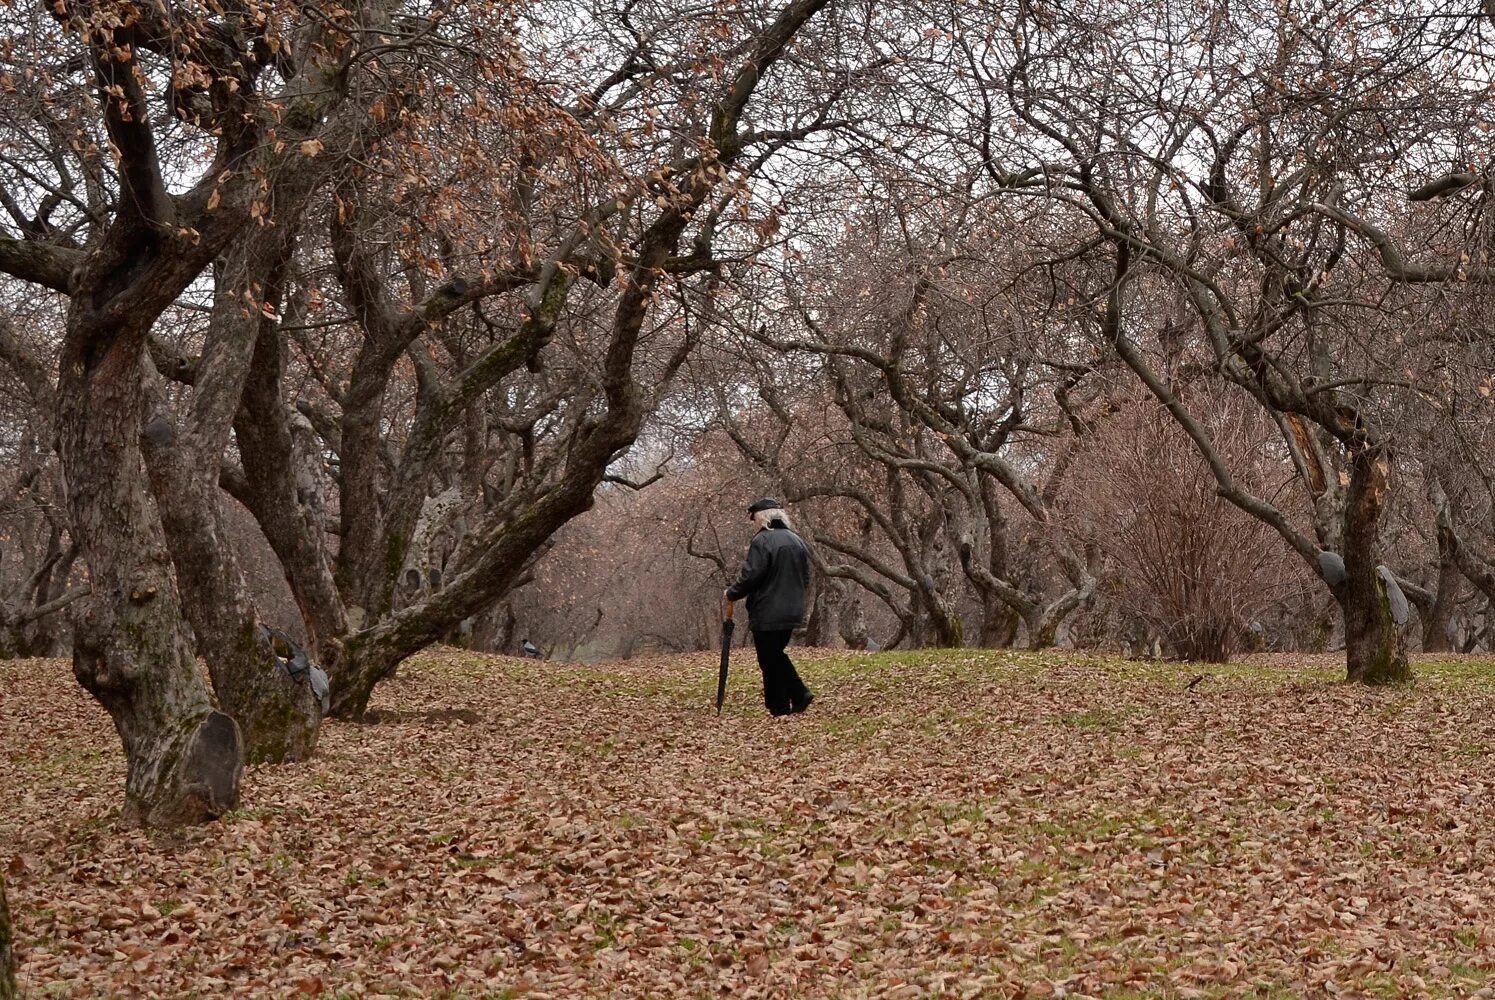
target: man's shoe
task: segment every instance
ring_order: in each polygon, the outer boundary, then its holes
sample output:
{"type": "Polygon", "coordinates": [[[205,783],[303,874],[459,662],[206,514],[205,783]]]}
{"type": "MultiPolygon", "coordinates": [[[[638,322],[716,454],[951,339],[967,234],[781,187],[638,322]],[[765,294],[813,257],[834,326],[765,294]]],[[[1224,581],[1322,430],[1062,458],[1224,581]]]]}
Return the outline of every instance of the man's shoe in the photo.
{"type": "Polygon", "coordinates": [[[811,704],[814,700],[814,695],[807,691],[803,701],[791,704],[790,712],[796,714],[804,712],[811,704]]]}

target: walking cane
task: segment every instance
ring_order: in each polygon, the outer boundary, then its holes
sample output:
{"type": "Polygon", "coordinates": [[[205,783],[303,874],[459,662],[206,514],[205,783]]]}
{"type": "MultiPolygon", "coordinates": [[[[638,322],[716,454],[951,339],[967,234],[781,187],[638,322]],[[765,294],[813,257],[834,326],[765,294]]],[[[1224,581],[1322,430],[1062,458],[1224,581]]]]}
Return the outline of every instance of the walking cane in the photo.
{"type": "Polygon", "coordinates": [[[733,618],[734,608],[734,602],[728,599],[725,604],[725,614],[722,626],[721,653],[716,698],[716,711],[719,716],[725,697],[731,643],[735,625],[733,618]]]}

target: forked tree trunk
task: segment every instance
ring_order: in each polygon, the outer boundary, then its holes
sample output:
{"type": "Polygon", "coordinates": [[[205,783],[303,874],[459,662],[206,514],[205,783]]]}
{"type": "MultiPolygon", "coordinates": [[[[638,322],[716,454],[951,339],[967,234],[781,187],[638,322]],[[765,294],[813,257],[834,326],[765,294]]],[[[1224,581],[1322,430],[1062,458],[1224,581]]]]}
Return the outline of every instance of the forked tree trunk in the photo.
{"type": "Polygon", "coordinates": [[[1010,648],[1015,640],[1021,619],[1017,613],[993,593],[982,593],[982,620],[980,636],[980,644],[982,648],[997,649],[1010,648]]]}
{"type": "Polygon", "coordinates": [[[958,648],[964,645],[963,622],[933,585],[932,579],[919,582],[915,597],[917,624],[914,631],[914,646],[921,647],[932,641],[934,648],[958,648]]]}
{"type": "MultiPolygon", "coordinates": [[[[245,472],[242,482],[235,484],[234,495],[252,512],[280,562],[306,628],[308,650],[324,668],[338,656],[339,638],[349,630],[345,609],[334,582],[331,557],[324,544],[322,497],[310,463],[315,460],[305,440],[299,440],[280,390],[285,364],[285,351],[279,331],[267,324],[257,338],[233,431],[245,472]]],[[[311,437],[311,431],[303,426],[304,437],[311,437]]]]}
{"type": "Polygon", "coordinates": [[[959,547],[961,565],[968,580],[980,596],[983,611],[981,645],[986,648],[1006,648],[1015,642],[1020,625],[1026,632],[1028,649],[1038,651],[1053,647],[1057,641],[1057,632],[1071,613],[1089,601],[1095,583],[1087,574],[1076,587],[1048,605],[1043,605],[1040,593],[1024,590],[1006,578],[1005,529],[994,500],[988,503],[988,519],[994,539],[1003,540],[1000,548],[992,551],[986,562],[976,558],[976,546],[971,535],[965,536],[959,547]]]}
{"type": "MultiPolygon", "coordinates": [[[[327,85],[327,68],[341,62],[308,26],[307,55],[274,102],[255,92],[258,60],[218,42],[194,48],[210,64],[198,67],[212,82],[209,110],[194,104],[195,126],[217,137],[213,156],[191,187],[174,195],[170,188],[190,179],[179,166],[163,171],[153,126],[159,91],[151,87],[134,51],[144,36],[160,37],[154,11],[125,25],[81,19],[63,5],[54,9],[61,28],[81,41],[113,158],[116,189],[84,251],[53,258],[27,276],[69,297],[56,394],[56,437],[72,532],[89,569],[91,597],[75,620],[74,671],[79,681],[109,712],[121,736],[127,760],[125,822],[152,825],[191,823],[219,816],[237,802],[244,755],[242,733],[233,718],[213,708],[183,611],[182,588],[187,587],[200,628],[240,628],[237,609],[199,614],[202,602],[216,598],[176,572],[196,573],[201,549],[183,549],[174,566],[145,468],[142,435],[171,444],[170,423],[144,425],[148,330],[229,246],[243,247],[255,202],[294,214],[297,183],[304,194],[330,159],[296,155],[297,132],[333,136],[329,111],[346,91],[327,85]],[[266,144],[264,128],[271,116],[282,128],[282,143],[266,144]]],[[[217,480],[229,422],[238,405],[244,372],[204,357],[204,382],[219,391],[194,397],[195,416],[214,410],[211,421],[194,425],[200,496],[217,480]]],[[[200,535],[193,544],[212,545],[210,504],[182,515],[200,535]]],[[[178,495],[168,489],[161,498],[169,506],[178,495]]]]}
{"type": "Polygon", "coordinates": [[[929,619],[934,631],[934,640],[940,648],[957,648],[965,646],[964,623],[958,612],[941,590],[941,581],[947,581],[952,569],[953,555],[943,527],[945,518],[942,512],[939,517],[933,518],[920,530],[918,551],[921,556],[920,564],[927,574],[918,579],[922,598],[929,613],[929,619]]]}
{"type": "MultiPolygon", "coordinates": [[[[342,397],[339,454],[341,522],[335,580],[349,631],[338,644],[326,643],[325,659],[332,686],[331,715],[363,716],[375,685],[392,674],[398,663],[510,593],[533,558],[563,525],[591,507],[609,465],[636,440],[654,395],[678,373],[695,344],[690,337],[665,361],[660,383],[647,390],[635,380],[635,351],[686,231],[749,146],[739,129],[747,105],[765,74],[782,56],[795,34],[829,0],[794,0],[757,34],[713,106],[705,136],[716,156],[677,180],[676,195],[658,200],[660,212],[631,245],[627,276],[619,292],[606,348],[600,352],[600,414],[586,417],[569,443],[556,481],[527,503],[475,530],[468,540],[471,555],[441,588],[418,604],[395,611],[390,600],[419,515],[419,503],[436,475],[444,443],[463,423],[463,412],[520,366],[537,362],[565,308],[572,281],[569,247],[543,265],[528,294],[524,318],[515,332],[473,361],[449,384],[436,377],[418,379],[419,400],[396,467],[386,476],[382,401],[391,371],[421,333],[470,299],[452,283],[436,293],[437,301],[416,311],[396,304],[390,282],[360,242],[356,219],[341,216],[332,228],[333,260],[366,338],[342,397]]],[[[594,221],[629,205],[622,200],[598,208],[594,221]]],[[[358,191],[351,185],[341,190],[356,216],[358,191]]],[[[594,222],[584,222],[575,232],[579,239],[594,222]]]]}
{"type": "Polygon", "coordinates": [[[92,592],[76,622],[73,660],[76,679],[108,710],[122,739],[127,761],[125,823],[155,826],[199,822],[221,815],[237,802],[243,758],[242,740],[236,722],[213,708],[178,601],[176,582],[156,511],[150,499],[139,442],[143,399],[141,369],[146,333],[136,325],[110,321],[86,295],[74,299],[60,361],[58,442],[73,529],[90,571],[92,592]]]}
{"type": "Polygon", "coordinates": [[[14,1000],[18,996],[16,978],[17,963],[15,958],[14,931],[6,897],[3,873],[0,873],[0,1000],[14,1000]]]}
{"type": "Polygon", "coordinates": [[[366,713],[375,686],[382,680],[392,675],[403,658],[387,648],[365,643],[355,639],[345,644],[342,659],[339,664],[339,681],[333,688],[330,715],[345,719],[361,719],[366,713]]]}
{"type": "Polygon", "coordinates": [[[1056,645],[1058,628],[1062,622],[1062,618],[1045,614],[1041,612],[1024,618],[1027,628],[1027,649],[1031,651],[1040,651],[1052,648],[1056,645]]]}
{"type": "Polygon", "coordinates": [[[1057,632],[1068,612],[1060,610],[1057,606],[1046,607],[1035,601],[1019,609],[1027,637],[1026,648],[1031,651],[1040,651],[1052,648],[1057,644],[1057,632]]]}
{"type": "Polygon", "coordinates": [[[190,420],[179,434],[168,405],[158,397],[143,437],[146,466],[174,561],[182,596],[182,608],[208,666],[220,707],[236,720],[244,739],[247,761],[279,763],[309,759],[315,751],[321,719],[321,708],[307,677],[291,678],[259,633],[257,611],[225,530],[220,500],[219,469],[233,419],[238,410],[261,326],[268,324],[259,311],[244,309],[245,299],[259,293],[268,304],[278,308],[284,259],[288,256],[293,228],[256,228],[229,252],[218,276],[214,311],[195,379],[190,420]]]}
{"type": "MultiPolygon", "coordinates": [[[[219,519],[199,507],[195,512],[209,515],[199,522],[187,515],[192,512],[163,510],[163,522],[172,539],[178,561],[187,558],[189,568],[180,572],[183,613],[191,625],[199,648],[206,659],[220,707],[238,723],[243,739],[247,763],[282,763],[310,759],[316,749],[322,710],[307,678],[293,679],[278,661],[271,646],[259,633],[255,610],[219,519]]],[[[203,503],[215,503],[217,498],[205,498],[203,503]]]]}
{"type": "MultiPolygon", "coordinates": [[[[400,662],[436,641],[456,623],[506,596],[527,561],[566,522],[592,508],[596,488],[613,456],[637,438],[645,413],[636,395],[621,391],[591,432],[574,447],[561,482],[513,522],[495,527],[489,537],[480,540],[483,554],[448,587],[420,605],[403,610],[347,637],[329,671],[333,679],[330,714],[339,718],[362,718],[376,685],[393,674],[400,662]]],[[[631,306],[639,312],[628,329],[630,349],[641,318],[648,285],[640,281],[626,293],[620,316],[631,306]]],[[[638,269],[654,268],[659,261],[645,258],[638,269]]]]}
{"type": "Polygon", "coordinates": [[[1384,446],[1373,446],[1356,453],[1351,460],[1351,480],[1345,503],[1343,540],[1346,579],[1332,589],[1343,613],[1346,645],[1347,680],[1369,684],[1405,683],[1411,676],[1403,628],[1394,623],[1385,585],[1377,570],[1378,525],[1388,492],[1389,464],[1384,446]]]}

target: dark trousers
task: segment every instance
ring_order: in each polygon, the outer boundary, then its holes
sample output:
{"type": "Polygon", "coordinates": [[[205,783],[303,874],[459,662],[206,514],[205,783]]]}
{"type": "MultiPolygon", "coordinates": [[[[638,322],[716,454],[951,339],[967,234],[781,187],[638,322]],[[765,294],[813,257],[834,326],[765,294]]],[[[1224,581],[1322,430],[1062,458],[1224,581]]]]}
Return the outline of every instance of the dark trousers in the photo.
{"type": "Polygon", "coordinates": [[[752,631],[759,666],[763,676],[765,705],[772,715],[784,715],[805,704],[809,696],[809,692],[785,651],[791,636],[791,629],[752,631]]]}

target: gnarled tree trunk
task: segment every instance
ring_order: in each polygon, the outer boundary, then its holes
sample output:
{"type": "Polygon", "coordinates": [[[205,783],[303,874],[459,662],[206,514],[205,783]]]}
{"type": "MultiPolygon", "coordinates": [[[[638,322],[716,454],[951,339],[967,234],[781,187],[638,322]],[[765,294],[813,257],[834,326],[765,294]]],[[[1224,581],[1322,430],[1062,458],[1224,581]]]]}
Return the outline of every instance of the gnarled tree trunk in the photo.
{"type": "Polygon", "coordinates": [[[234,429],[245,475],[229,483],[230,491],[252,512],[280,563],[307,630],[307,645],[314,658],[324,666],[337,658],[341,636],[350,630],[345,610],[333,577],[332,559],[324,542],[321,496],[306,418],[290,409],[279,393],[286,359],[280,331],[265,323],[257,338],[234,429]],[[297,423],[306,432],[298,436],[297,423]]]}
{"type": "Polygon", "coordinates": [[[1057,641],[1057,632],[1063,618],[1045,614],[1041,608],[1034,614],[1024,616],[1027,632],[1027,650],[1038,651],[1054,648],[1057,641]]]}
{"type": "Polygon", "coordinates": [[[866,615],[860,594],[854,588],[848,596],[839,624],[839,635],[847,648],[859,651],[866,650],[870,637],[869,629],[866,619],[866,615]]]}
{"type": "MultiPolygon", "coordinates": [[[[76,622],[73,661],[76,678],[109,712],[122,739],[127,761],[125,823],[155,826],[198,822],[221,815],[237,802],[243,757],[242,739],[235,721],[213,708],[180,607],[175,576],[146,480],[139,439],[143,401],[141,372],[146,330],[111,318],[104,304],[82,293],[74,298],[61,358],[59,386],[59,451],[73,528],[90,570],[92,592],[76,622]]],[[[108,289],[107,273],[89,284],[108,289]]]]}
{"type": "Polygon", "coordinates": [[[920,583],[916,604],[921,610],[918,645],[922,646],[926,640],[922,625],[926,620],[932,632],[932,641],[936,648],[958,648],[964,645],[964,629],[961,619],[935,587],[933,580],[927,578],[920,583]]]}
{"type": "Polygon", "coordinates": [[[1348,680],[1368,684],[1385,684],[1400,683],[1410,680],[1411,674],[1403,630],[1392,620],[1385,585],[1373,569],[1369,581],[1347,581],[1336,593],[1344,618],[1348,680]]]}
{"type": "Polygon", "coordinates": [[[1021,618],[1014,610],[994,594],[981,593],[982,615],[979,644],[982,648],[995,649],[1010,648],[1016,639],[1021,618]]]}
{"type": "Polygon", "coordinates": [[[258,295],[272,307],[278,306],[284,266],[294,235],[294,227],[257,227],[229,251],[218,275],[214,310],[195,377],[190,418],[178,433],[169,407],[158,396],[143,436],[143,449],[151,482],[181,587],[182,608],[208,666],[221,708],[239,723],[249,762],[283,762],[309,759],[315,751],[322,711],[307,677],[291,678],[259,631],[257,611],[224,527],[219,486],[221,458],[240,402],[261,327],[271,325],[259,310],[246,310],[244,303],[258,295]]]}

